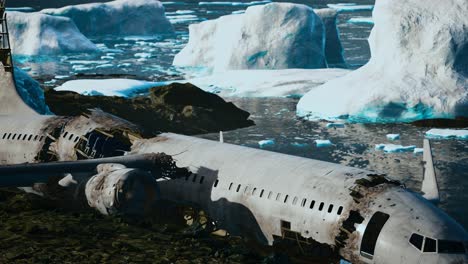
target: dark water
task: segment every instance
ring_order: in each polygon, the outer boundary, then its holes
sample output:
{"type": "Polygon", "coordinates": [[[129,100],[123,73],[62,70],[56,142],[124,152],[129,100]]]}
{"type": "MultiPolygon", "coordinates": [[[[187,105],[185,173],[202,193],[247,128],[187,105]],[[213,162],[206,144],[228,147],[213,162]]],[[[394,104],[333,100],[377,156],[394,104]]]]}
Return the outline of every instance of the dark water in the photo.
{"type": "MultiPolygon", "coordinates": [[[[373,170],[384,173],[404,183],[407,188],[416,191],[420,190],[423,172],[422,165],[422,155],[411,152],[401,153],[385,153],[379,150],[375,150],[375,145],[383,143],[407,146],[412,145],[422,148],[424,134],[429,128],[419,128],[409,124],[350,124],[343,128],[326,128],[326,122],[312,122],[299,120],[295,116],[295,108],[298,100],[281,98],[271,99],[233,99],[234,104],[251,113],[256,126],[223,133],[225,142],[259,148],[258,140],[271,139],[275,140],[276,144],[265,149],[282,153],[339,163],[346,165],[373,170]],[[315,141],[318,139],[329,139],[334,146],[317,148],[315,141]],[[386,139],[386,134],[401,134],[401,140],[391,141],[386,139]]],[[[453,217],[466,228],[468,228],[468,192],[468,140],[431,140],[441,199],[439,206],[453,217]]],[[[201,137],[218,140],[219,134],[208,134],[201,137]]]]}

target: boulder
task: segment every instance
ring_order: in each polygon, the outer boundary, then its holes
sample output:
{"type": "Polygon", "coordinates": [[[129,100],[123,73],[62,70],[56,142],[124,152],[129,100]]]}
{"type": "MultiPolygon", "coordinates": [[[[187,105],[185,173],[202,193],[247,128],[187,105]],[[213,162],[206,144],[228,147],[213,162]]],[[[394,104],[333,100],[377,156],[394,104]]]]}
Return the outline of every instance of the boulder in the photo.
{"type": "Polygon", "coordinates": [[[369,40],[372,57],[365,66],[340,78],[328,82],[308,92],[299,102],[297,108],[298,115],[312,119],[322,118],[329,119],[346,118],[351,121],[364,122],[404,122],[432,118],[453,118],[459,116],[468,116],[468,15],[468,0],[448,0],[444,1],[432,0],[425,1],[415,0],[378,0],[372,13],[375,24],[369,40]]]}

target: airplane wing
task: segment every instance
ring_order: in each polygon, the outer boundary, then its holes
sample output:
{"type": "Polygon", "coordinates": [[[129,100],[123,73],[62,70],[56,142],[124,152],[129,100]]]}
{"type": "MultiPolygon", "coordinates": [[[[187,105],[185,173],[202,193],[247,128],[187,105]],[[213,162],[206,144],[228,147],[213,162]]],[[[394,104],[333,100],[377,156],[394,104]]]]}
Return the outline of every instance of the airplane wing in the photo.
{"type": "Polygon", "coordinates": [[[424,138],[424,142],[423,149],[424,147],[423,158],[423,170],[424,172],[422,185],[421,190],[424,194],[423,197],[432,202],[437,203],[440,199],[439,195],[439,191],[434,167],[433,163],[432,152],[429,140],[424,138]]]}
{"type": "Polygon", "coordinates": [[[71,161],[63,161],[43,163],[31,163],[8,165],[0,166],[0,187],[26,187],[31,186],[36,183],[46,183],[50,177],[60,176],[67,173],[77,173],[96,172],[97,165],[104,164],[120,164],[130,168],[140,169],[152,172],[156,178],[165,177],[171,178],[184,177],[189,172],[185,169],[176,167],[171,157],[162,153],[152,153],[148,154],[129,155],[116,157],[71,161]]]}

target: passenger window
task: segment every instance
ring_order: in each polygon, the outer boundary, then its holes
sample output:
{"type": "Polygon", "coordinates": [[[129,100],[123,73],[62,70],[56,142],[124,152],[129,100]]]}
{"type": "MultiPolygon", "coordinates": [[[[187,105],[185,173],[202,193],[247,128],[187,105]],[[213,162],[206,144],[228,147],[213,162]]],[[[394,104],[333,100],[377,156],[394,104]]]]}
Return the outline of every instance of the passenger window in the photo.
{"type": "Polygon", "coordinates": [[[39,141],[42,141],[44,138],[44,136],[40,136],[39,141]]]}
{"type": "Polygon", "coordinates": [[[21,138],[22,134],[18,134],[17,140],[21,140],[21,138]]]}
{"type": "Polygon", "coordinates": [[[333,205],[331,204],[330,204],[328,209],[328,213],[331,213],[333,209],[333,205]]]}
{"type": "Polygon", "coordinates": [[[324,204],[322,201],[319,206],[319,211],[322,211],[324,206],[324,204]]]}
{"type": "Polygon", "coordinates": [[[5,139],[7,134],[5,133],[4,132],[2,139],[5,139]]]}
{"type": "Polygon", "coordinates": [[[10,133],[9,132],[7,139],[11,139],[10,138],[12,134],[10,133]]]}
{"type": "Polygon", "coordinates": [[[66,132],[63,134],[63,138],[65,138],[68,134],[68,132],[66,132]]]}
{"type": "Polygon", "coordinates": [[[72,140],[73,136],[75,135],[71,134],[70,133],[69,140],[72,140]]]}
{"type": "Polygon", "coordinates": [[[310,205],[309,208],[312,209],[313,209],[314,205],[315,205],[315,201],[313,200],[312,200],[310,205]]]}
{"type": "Polygon", "coordinates": [[[215,189],[218,185],[219,181],[218,179],[217,179],[214,184],[215,189]]]}
{"type": "Polygon", "coordinates": [[[381,212],[376,212],[371,218],[364,232],[361,244],[361,255],[369,259],[373,259],[374,254],[377,240],[385,224],[388,220],[390,216],[388,214],[381,212]]]}
{"type": "Polygon", "coordinates": [[[34,135],[30,135],[28,139],[28,141],[32,141],[31,140],[33,136],[34,135]]]}
{"type": "Polygon", "coordinates": [[[274,192],[270,191],[267,198],[270,199],[271,199],[273,193],[274,192]]]}
{"type": "Polygon", "coordinates": [[[298,198],[296,197],[294,197],[293,202],[292,204],[295,205],[297,204],[298,198]]]}
{"type": "Polygon", "coordinates": [[[26,140],[27,136],[27,135],[26,133],[23,137],[23,140],[26,140]]]}
{"type": "Polygon", "coordinates": [[[466,252],[464,246],[462,242],[445,240],[438,240],[438,253],[457,254],[465,254],[466,252]]]}
{"type": "Polygon", "coordinates": [[[255,195],[256,193],[257,188],[253,188],[252,195],[255,195]]]}
{"type": "Polygon", "coordinates": [[[204,180],[204,178],[206,177],[202,176],[199,183],[202,184],[203,184],[204,180]]]}
{"type": "Polygon", "coordinates": [[[79,136],[76,136],[74,141],[75,143],[78,142],[79,138],[79,136]]]}
{"type": "Polygon", "coordinates": [[[343,206],[341,206],[338,208],[337,215],[341,215],[341,214],[343,210],[343,206]]]}
{"type": "Polygon", "coordinates": [[[418,249],[420,250],[422,249],[423,237],[421,235],[413,233],[410,238],[409,242],[418,249]]]}
{"type": "Polygon", "coordinates": [[[241,187],[241,184],[240,183],[237,187],[236,192],[240,192],[239,191],[241,187]]]}
{"type": "Polygon", "coordinates": [[[34,141],[37,141],[39,136],[37,134],[34,138],[34,141]]]}
{"type": "Polygon", "coordinates": [[[199,175],[195,174],[194,175],[192,181],[192,182],[196,182],[197,176],[199,175]]]}
{"type": "Polygon", "coordinates": [[[233,183],[231,182],[229,186],[229,190],[231,190],[233,183]]]}
{"type": "Polygon", "coordinates": [[[260,195],[260,199],[262,197],[264,193],[264,189],[262,189],[260,195]]]}
{"type": "Polygon", "coordinates": [[[427,252],[436,252],[436,240],[435,240],[427,237],[426,236],[424,246],[424,250],[422,251],[427,252]]]}
{"type": "Polygon", "coordinates": [[[289,196],[290,195],[286,195],[284,201],[284,203],[287,203],[289,196]]]}
{"type": "Polygon", "coordinates": [[[276,197],[276,201],[280,201],[281,197],[281,193],[278,193],[276,197]]]}
{"type": "Polygon", "coordinates": [[[304,198],[302,201],[301,206],[304,207],[305,207],[307,201],[308,200],[304,198]]]}
{"type": "Polygon", "coordinates": [[[13,134],[12,140],[14,140],[16,138],[16,134],[13,134]]]}

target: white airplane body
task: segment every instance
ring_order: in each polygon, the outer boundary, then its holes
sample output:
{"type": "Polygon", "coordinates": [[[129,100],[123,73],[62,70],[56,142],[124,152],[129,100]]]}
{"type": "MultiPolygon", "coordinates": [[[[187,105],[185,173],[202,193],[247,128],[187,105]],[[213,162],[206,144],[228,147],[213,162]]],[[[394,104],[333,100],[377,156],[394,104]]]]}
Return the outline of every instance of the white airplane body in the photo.
{"type": "MultiPolygon", "coordinates": [[[[4,67],[0,67],[0,165],[37,164],[53,162],[80,161],[119,156],[123,158],[148,153],[165,153],[173,157],[179,167],[186,167],[193,174],[179,179],[158,178],[158,199],[196,206],[206,211],[216,225],[234,235],[249,236],[266,245],[271,245],[277,240],[287,239],[296,241],[303,249],[322,256],[336,251],[344,258],[354,263],[468,263],[468,234],[459,224],[421,195],[412,192],[395,182],[373,172],[331,163],[169,133],[165,133],[149,139],[140,138],[135,125],[100,111],[93,111],[89,116],[73,117],[45,116],[38,114],[23,102],[15,87],[10,56],[8,60],[2,59],[4,67]]],[[[126,181],[130,168],[113,164],[102,164],[98,169],[101,181],[126,181]]],[[[61,186],[75,190],[82,183],[91,182],[97,178],[91,174],[70,174],[58,182],[61,186]]],[[[108,202],[97,206],[87,198],[90,205],[104,213],[111,213],[116,207],[117,198],[108,196],[108,202]]],[[[39,193],[41,190],[28,185],[21,185],[21,181],[10,176],[9,184],[39,193]]],[[[2,24],[2,32],[8,36],[5,18],[2,24]]],[[[10,44],[2,46],[1,50],[8,51],[8,57],[10,44]]],[[[148,174],[142,170],[133,170],[134,174],[148,174]]],[[[140,189],[148,195],[148,187],[144,186],[140,189]]],[[[115,182],[112,188],[104,190],[116,191],[115,182]]]]}

